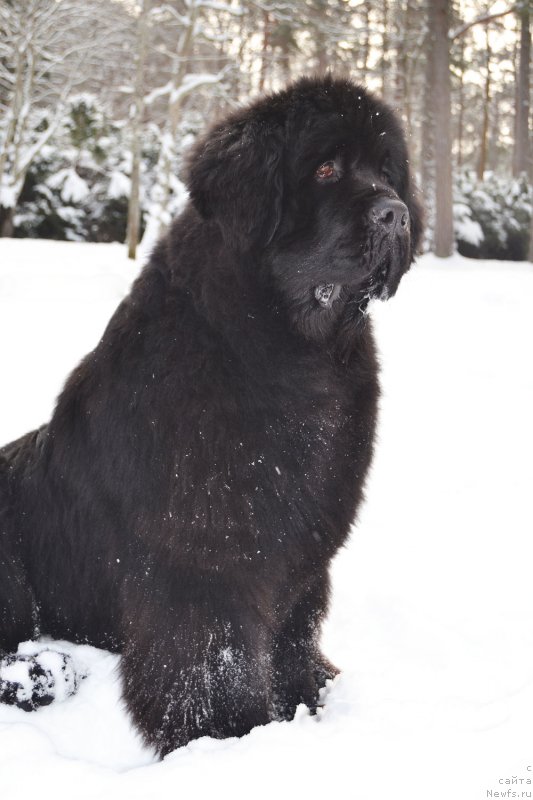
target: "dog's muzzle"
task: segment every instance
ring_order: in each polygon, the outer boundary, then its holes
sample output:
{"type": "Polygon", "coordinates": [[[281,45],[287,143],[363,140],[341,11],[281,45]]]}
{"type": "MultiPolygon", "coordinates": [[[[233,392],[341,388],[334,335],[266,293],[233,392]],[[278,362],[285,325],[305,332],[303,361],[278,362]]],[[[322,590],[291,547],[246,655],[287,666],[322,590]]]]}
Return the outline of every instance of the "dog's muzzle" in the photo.
{"type": "MultiPolygon", "coordinates": [[[[406,257],[409,251],[410,233],[410,220],[408,208],[401,200],[382,196],[372,204],[368,212],[368,221],[370,230],[369,243],[366,251],[373,266],[370,266],[370,277],[359,290],[360,301],[366,306],[369,300],[374,298],[386,300],[395,293],[406,266],[406,257]]],[[[321,308],[331,308],[335,300],[340,296],[341,284],[325,283],[317,285],[314,289],[314,297],[321,308]]]]}
{"type": "Polygon", "coordinates": [[[372,227],[376,244],[375,255],[376,265],[371,278],[371,296],[386,300],[395,293],[406,265],[410,242],[410,221],[409,212],[406,205],[398,199],[383,197],[374,202],[368,213],[370,226],[372,227]]]}

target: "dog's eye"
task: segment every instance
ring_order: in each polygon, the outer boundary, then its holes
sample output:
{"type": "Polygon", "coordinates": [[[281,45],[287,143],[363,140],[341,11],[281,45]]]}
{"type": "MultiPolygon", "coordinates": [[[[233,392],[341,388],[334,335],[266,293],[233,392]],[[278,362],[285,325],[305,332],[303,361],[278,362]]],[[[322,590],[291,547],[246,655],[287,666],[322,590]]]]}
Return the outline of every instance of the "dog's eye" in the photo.
{"type": "Polygon", "coordinates": [[[320,181],[326,181],[338,178],[339,176],[334,161],[327,161],[320,165],[315,171],[315,178],[320,181]]]}

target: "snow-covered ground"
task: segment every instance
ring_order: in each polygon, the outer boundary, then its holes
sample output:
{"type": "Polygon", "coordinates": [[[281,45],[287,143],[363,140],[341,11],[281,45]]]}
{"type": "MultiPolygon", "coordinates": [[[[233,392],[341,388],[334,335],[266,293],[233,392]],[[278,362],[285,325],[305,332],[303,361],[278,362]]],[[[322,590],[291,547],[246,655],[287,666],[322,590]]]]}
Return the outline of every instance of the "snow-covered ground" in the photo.
{"type": "MultiPolygon", "coordinates": [[[[115,657],[92,648],[63,645],[89,673],[76,696],[32,714],[0,706],[0,798],[40,798],[161,798],[338,798],[342,800],[476,800],[509,790],[533,797],[533,716],[533,265],[470,261],[457,257],[442,263],[426,255],[404,280],[396,299],[373,309],[383,368],[383,394],[379,444],[363,512],[348,547],[339,555],[333,570],[334,598],[324,637],[324,650],[344,671],[328,690],[325,709],[314,719],[302,707],[292,723],[272,723],[239,740],[199,740],[158,762],[141,746],[120,704],[115,657]]],[[[9,440],[46,420],[65,375],[97,339],[137,270],[126,261],[123,246],[0,240],[0,442],[9,440]]]]}

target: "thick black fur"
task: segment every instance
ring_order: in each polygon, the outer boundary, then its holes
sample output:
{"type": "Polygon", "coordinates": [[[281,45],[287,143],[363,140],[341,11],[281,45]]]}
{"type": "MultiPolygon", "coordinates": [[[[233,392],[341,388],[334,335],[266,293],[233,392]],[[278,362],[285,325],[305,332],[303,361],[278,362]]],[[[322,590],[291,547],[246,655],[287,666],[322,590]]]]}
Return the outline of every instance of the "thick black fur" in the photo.
{"type": "Polygon", "coordinates": [[[413,258],[422,224],[410,177],[406,147],[399,124],[390,109],[353,83],[330,79],[308,79],[237,112],[212,129],[192,150],[188,174],[191,202],[160,243],[97,346],[71,374],[48,424],[0,450],[0,649],[5,655],[39,632],[120,651],[124,701],[144,739],[163,755],[201,735],[236,736],[270,720],[291,717],[298,702],[316,706],[318,690],[336,671],[318,651],[319,628],[328,604],[328,564],[347,537],[359,505],[372,453],[378,394],[378,368],[366,305],[370,296],[393,294],[413,258]],[[319,286],[334,285],[333,300],[321,305],[314,293],[319,286]],[[401,229],[379,202],[390,200],[402,211],[401,229]]]}

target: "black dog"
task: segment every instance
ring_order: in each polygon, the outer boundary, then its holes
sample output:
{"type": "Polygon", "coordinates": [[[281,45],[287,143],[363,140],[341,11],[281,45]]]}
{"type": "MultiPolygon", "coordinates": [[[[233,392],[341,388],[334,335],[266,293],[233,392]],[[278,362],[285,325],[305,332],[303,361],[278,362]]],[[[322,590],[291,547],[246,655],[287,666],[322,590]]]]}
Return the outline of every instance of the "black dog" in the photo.
{"type": "Polygon", "coordinates": [[[318,651],[318,635],[328,600],[328,564],[346,538],[359,504],[372,452],[378,390],[376,356],[366,307],[370,298],[392,296],[411,262],[420,236],[421,216],[409,175],[407,150],[399,124],[391,109],[348,81],[306,79],[229,117],[195,145],[187,168],[191,202],[158,246],[127,299],[119,307],[100,342],[70,376],[49,424],[0,450],[0,649],[4,654],[0,691],[4,700],[28,708],[51,700],[54,693],[39,661],[27,658],[36,689],[25,699],[9,670],[18,643],[40,632],[122,652],[123,697],[146,741],[164,754],[198,736],[239,736],[270,720],[291,717],[298,702],[315,707],[319,688],[337,671],[318,651]]]}

